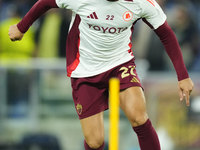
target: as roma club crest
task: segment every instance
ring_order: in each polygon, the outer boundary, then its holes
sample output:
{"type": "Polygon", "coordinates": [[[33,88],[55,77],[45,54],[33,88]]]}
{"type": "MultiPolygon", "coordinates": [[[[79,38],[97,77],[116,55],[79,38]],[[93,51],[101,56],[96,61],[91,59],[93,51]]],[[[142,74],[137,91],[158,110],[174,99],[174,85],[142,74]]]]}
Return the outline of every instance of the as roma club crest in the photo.
{"type": "Polygon", "coordinates": [[[126,11],[123,15],[123,19],[126,21],[130,21],[133,17],[133,13],[129,11],[126,11]]]}
{"type": "Polygon", "coordinates": [[[82,105],[78,104],[76,105],[76,109],[79,115],[82,113],[82,105]]]}

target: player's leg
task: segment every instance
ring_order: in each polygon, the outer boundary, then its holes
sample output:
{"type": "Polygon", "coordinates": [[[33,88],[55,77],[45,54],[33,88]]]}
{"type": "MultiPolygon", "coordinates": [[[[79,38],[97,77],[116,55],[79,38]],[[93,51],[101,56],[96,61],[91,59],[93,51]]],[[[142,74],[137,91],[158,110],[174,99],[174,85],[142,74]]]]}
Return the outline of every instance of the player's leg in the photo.
{"type": "Polygon", "coordinates": [[[132,126],[138,137],[139,143],[141,150],[160,150],[160,145],[158,137],[156,132],[152,126],[152,125],[148,117],[146,109],[146,103],[144,94],[142,88],[138,86],[134,86],[136,87],[131,87],[124,90],[120,92],[120,106],[126,115],[130,122],[132,126]]]}
{"type": "Polygon", "coordinates": [[[101,112],[99,113],[94,115],[80,120],[80,121],[82,128],[83,133],[85,138],[84,145],[85,149],[88,150],[95,150],[93,149],[99,150],[103,150],[105,144],[104,141],[104,131],[103,116],[103,112],[101,112]]]}
{"type": "Polygon", "coordinates": [[[135,86],[136,87],[131,87],[124,90],[120,92],[120,106],[129,120],[132,126],[135,127],[143,124],[147,121],[148,117],[146,110],[146,103],[144,95],[141,87],[135,86]]]}
{"type": "Polygon", "coordinates": [[[105,144],[104,141],[104,131],[103,114],[104,110],[108,109],[108,91],[107,87],[101,84],[105,79],[103,75],[99,75],[97,76],[86,78],[71,78],[73,91],[72,92],[74,102],[76,110],[79,117],[85,139],[84,144],[85,149],[88,150],[103,150],[105,144]]]}

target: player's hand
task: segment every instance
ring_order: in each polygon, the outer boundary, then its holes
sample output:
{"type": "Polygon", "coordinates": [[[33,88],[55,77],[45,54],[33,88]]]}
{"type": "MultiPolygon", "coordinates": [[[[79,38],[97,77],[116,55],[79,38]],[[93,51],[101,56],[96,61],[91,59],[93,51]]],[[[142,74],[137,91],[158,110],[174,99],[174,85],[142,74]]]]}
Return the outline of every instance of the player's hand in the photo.
{"type": "Polygon", "coordinates": [[[23,38],[24,34],[20,32],[17,26],[17,24],[10,26],[8,36],[9,34],[9,36],[11,40],[11,41],[15,41],[19,40],[19,41],[23,38]]]}
{"type": "Polygon", "coordinates": [[[194,85],[191,79],[189,78],[182,80],[178,82],[179,90],[179,94],[181,102],[185,97],[186,103],[186,105],[189,106],[190,104],[190,95],[193,89],[194,85]]]}

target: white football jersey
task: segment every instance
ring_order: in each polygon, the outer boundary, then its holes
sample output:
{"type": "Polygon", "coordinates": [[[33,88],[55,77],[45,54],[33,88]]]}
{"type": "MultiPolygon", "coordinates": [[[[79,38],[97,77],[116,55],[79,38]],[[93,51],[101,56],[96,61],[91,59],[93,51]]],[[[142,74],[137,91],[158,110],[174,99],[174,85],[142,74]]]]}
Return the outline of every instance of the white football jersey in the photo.
{"type": "Polygon", "coordinates": [[[116,66],[128,61],[134,57],[131,50],[132,45],[131,42],[132,33],[134,28],[133,26],[136,21],[140,19],[144,19],[153,29],[156,29],[163,24],[166,20],[166,16],[160,7],[155,0],[122,0],[111,2],[104,0],[56,0],[58,7],[63,8],[69,9],[73,11],[72,21],[70,27],[68,35],[66,51],[67,63],[67,70],[68,76],[75,77],[88,77],[96,75],[106,71],[116,66]]]}

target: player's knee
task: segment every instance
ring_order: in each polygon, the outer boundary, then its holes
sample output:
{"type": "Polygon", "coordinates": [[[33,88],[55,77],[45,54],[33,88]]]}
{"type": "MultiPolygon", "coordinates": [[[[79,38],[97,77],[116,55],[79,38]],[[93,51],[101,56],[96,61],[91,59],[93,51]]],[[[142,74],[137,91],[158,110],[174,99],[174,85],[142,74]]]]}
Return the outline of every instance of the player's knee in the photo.
{"type": "Polygon", "coordinates": [[[134,127],[142,125],[147,121],[148,117],[147,113],[135,113],[137,114],[132,114],[130,119],[129,117],[129,119],[130,121],[132,126],[134,127]]]}
{"type": "Polygon", "coordinates": [[[104,141],[104,137],[93,137],[89,139],[86,139],[86,141],[89,147],[93,149],[97,149],[102,145],[104,141]]]}

